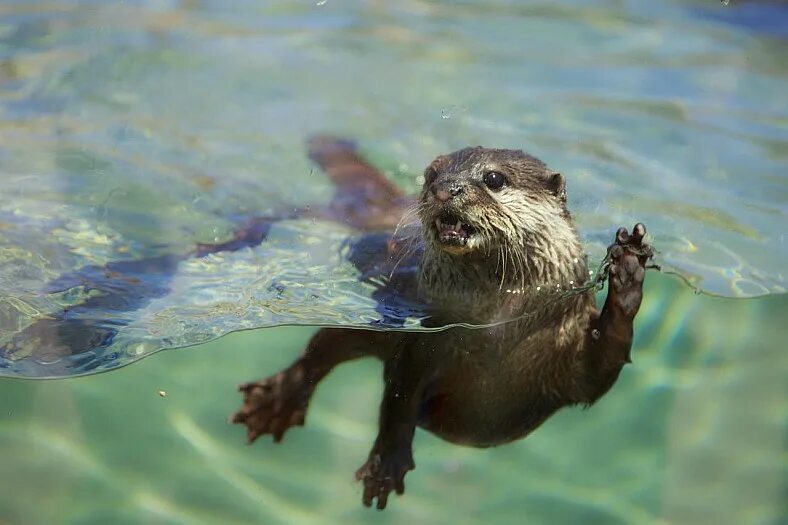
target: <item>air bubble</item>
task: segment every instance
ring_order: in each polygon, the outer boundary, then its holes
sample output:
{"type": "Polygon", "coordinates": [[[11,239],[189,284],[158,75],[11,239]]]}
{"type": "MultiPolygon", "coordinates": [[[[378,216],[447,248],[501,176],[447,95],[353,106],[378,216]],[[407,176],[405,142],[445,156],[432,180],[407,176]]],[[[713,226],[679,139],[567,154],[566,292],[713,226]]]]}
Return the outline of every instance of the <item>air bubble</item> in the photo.
{"type": "Polygon", "coordinates": [[[441,119],[449,119],[453,117],[457,113],[466,111],[467,109],[466,107],[457,105],[453,105],[441,109],[441,119]]]}

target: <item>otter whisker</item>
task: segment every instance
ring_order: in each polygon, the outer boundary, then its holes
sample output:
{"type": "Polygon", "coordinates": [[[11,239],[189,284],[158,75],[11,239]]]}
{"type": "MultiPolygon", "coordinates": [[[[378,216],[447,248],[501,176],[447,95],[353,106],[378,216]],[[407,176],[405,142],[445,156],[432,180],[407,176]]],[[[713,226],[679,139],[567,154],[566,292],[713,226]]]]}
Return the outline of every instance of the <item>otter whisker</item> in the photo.
{"type": "Polygon", "coordinates": [[[406,207],[404,212],[402,216],[398,222],[391,237],[395,240],[399,232],[402,227],[407,224],[413,224],[417,223],[418,219],[420,205],[411,205],[406,207]]]}
{"type": "Polygon", "coordinates": [[[391,269],[389,275],[390,280],[399,266],[403,261],[408,259],[416,250],[419,246],[420,242],[419,236],[412,235],[406,238],[406,243],[404,247],[400,250],[400,254],[397,260],[391,269]]]}
{"type": "Polygon", "coordinates": [[[502,265],[501,278],[500,284],[498,289],[502,291],[506,276],[506,259],[507,255],[505,254],[506,249],[503,245],[499,244],[499,250],[500,254],[499,259],[502,265]]]}

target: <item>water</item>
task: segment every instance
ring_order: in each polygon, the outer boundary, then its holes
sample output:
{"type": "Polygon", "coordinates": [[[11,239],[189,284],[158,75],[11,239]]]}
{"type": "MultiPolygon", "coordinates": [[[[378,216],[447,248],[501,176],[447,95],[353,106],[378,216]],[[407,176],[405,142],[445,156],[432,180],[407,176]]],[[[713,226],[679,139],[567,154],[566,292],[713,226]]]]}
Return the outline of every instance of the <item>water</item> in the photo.
{"type": "Polygon", "coordinates": [[[224,422],[240,401],[235,384],[275,372],[295,358],[312,332],[304,328],[281,328],[236,334],[188,351],[165,352],[114,372],[64,381],[4,381],[0,398],[0,514],[7,523],[387,523],[521,523],[524,515],[529,523],[663,524],[667,523],[776,524],[785,519],[785,422],[788,409],[785,374],[788,364],[782,324],[788,312],[786,296],[744,301],[697,296],[674,278],[649,276],[645,303],[637,321],[633,360],[611,392],[590,410],[565,409],[524,441],[484,451],[449,445],[420,430],[414,442],[417,469],[406,478],[406,495],[392,500],[383,515],[363,508],[352,475],[365,459],[374,436],[377,407],[382,389],[381,366],[374,360],[354,362],[338,368],[317,391],[304,428],[291,430],[280,445],[266,439],[245,447],[243,429],[224,422]]]}
{"type": "Polygon", "coordinates": [[[406,189],[416,190],[421,169],[437,154],[471,144],[524,148],[566,175],[570,203],[591,256],[598,258],[617,226],[645,221],[670,275],[650,274],[633,353],[635,359],[611,393],[590,411],[565,410],[523,442],[488,451],[462,450],[419,432],[406,498],[394,500],[383,516],[362,509],[353,476],[373,438],[381,368],[373,361],[344,366],[320,389],[305,429],[288,433],[284,444],[243,447],[241,431],[223,422],[239,401],[234,384],[273,373],[295,357],[312,329],[282,328],[234,334],[202,346],[164,353],[108,374],[54,382],[0,381],[0,519],[0,523],[522,522],[548,523],[785,523],[787,403],[785,337],[786,125],[785,8],[778,4],[697,2],[399,2],[162,2],[3,2],[0,9],[0,346],[7,349],[36,321],[56,331],[69,326],[61,312],[90,300],[90,292],[72,283],[79,267],[95,278],[109,261],[160,257],[168,271],[141,274],[138,298],[117,309],[77,308],[78,321],[113,330],[113,337],[88,341],[77,359],[33,355],[29,338],[0,357],[4,376],[63,376],[116,367],[164,348],[208,341],[235,330],[287,323],[366,324],[375,317],[374,303],[340,253],[349,229],[305,220],[280,223],[264,245],[200,260],[179,260],[198,242],[221,242],[244,217],[325,204],[332,188],[304,157],[304,137],[331,131],[357,140],[366,155],[406,189]]]}
{"type": "MultiPolygon", "coordinates": [[[[587,3],[450,2],[246,3],[227,8],[223,2],[100,2],[6,3],[0,8],[1,158],[5,197],[0,202],[0,342],[2,375],[53,377],[113,368],[158,350],[204,342],[235,330],[284,324],[366,324],[377,319],[369,286],[358,284],[356,271],[339,254],[351,231],[336,225],[297,221],[279,224],[263,247],[178,262],[197,243],[223,242],[245,218],[325,204],[332,188],[305,158],[303,140],[312,133],[333,132],[356,139],[366,154],[408,190],[416,190],[421,169],[437,154],[473,143],[523,148],[540,156],[568,178],[569,200],[590,254],[598,260],[617,226],[643,221],[653,234],[661,265],[703,291],[721,296],[752,297],[784,292],[786,189],[786,65],[780,33],[757,20],[785,15],[780,8],[673,2],[587,3]],[[111,261],[170,257],[167,272],[136,272],[118,301],[94,299],[119,283],[106,278],[103,266],[111,261]],[[70,343],[35,355],[30,342],[62,331],[73,335],[70,343]]],[[[417,327],[417,314],[403,322],[417,327]]]]}

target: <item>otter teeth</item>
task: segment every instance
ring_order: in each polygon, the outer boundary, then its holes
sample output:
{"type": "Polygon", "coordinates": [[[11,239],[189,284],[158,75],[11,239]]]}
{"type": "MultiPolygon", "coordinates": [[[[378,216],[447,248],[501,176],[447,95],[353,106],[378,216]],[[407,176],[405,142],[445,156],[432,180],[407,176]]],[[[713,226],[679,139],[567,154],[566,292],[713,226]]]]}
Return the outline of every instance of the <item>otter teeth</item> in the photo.
{"type": "Polygon", "coordinates": [[[470,226],[465,224],[460,220],[453,224],[445,222],[438,217],[435,222],[440,240],[444,242],[454,242],[458,241],[463,243],[467,241],[470,236],[473,232],[473,230],[470,226]]]}

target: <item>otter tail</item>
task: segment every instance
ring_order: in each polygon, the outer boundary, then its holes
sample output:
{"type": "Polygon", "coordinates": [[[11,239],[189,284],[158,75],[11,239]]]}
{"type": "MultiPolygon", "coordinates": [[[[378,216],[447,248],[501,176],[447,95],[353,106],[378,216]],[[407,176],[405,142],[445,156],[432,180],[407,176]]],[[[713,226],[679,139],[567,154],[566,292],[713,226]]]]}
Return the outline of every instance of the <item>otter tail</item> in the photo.
{"type": "Polygon", "coordinates": [[[390,230],[396,227],[408,203],[400,189],[358,154],[353,143],[344,139],[328,136],[318,136],[308,140],[308,155],[327,175],[338,186],[327,211],[328,217],[365,231],[390,230]]]}

